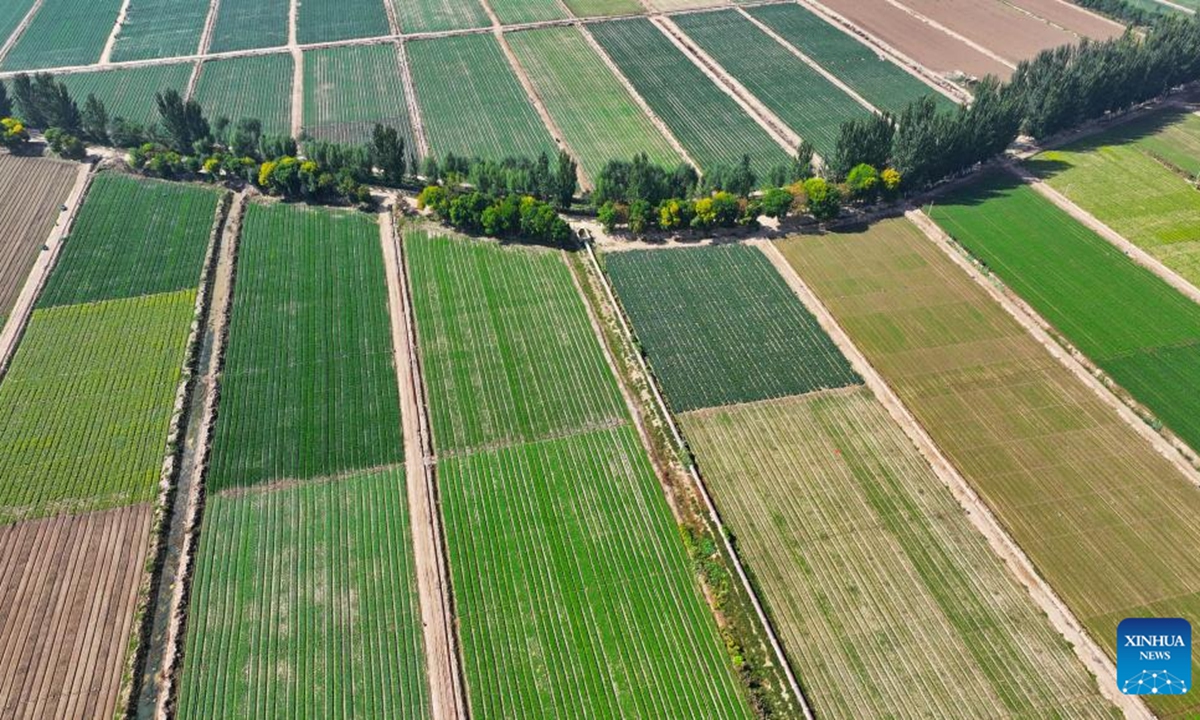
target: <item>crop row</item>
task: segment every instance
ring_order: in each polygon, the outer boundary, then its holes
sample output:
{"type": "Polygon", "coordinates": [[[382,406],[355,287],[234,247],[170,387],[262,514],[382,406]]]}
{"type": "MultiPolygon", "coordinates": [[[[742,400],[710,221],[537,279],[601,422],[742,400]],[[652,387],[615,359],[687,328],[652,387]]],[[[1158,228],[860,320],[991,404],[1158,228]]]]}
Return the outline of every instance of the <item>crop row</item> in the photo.
{"type": "Polygon", "coordinates": [[[368,140],[376,123],[396,128],[405,140],[408,151],[415,155],[403,85],[399,80],[399,59],[397,47],[390,44],[312,50],[304,53],[304,130],[313,137],[343,143],[356,143],[368,140]]]}
{"type": "Polygon", "coordinates": [[[193,63],[176,63],[59,75],[55,78],[65,84],[78,105],[83,107],[89,95],[95,95],[104,105],[110,119],[121,118],[135,123],[146,124],[159,121],[160,117],[155,101],[155,93],[173,89],[183,94],[186,90],[193,67],[193,63]]]}
{"type": "Polygon", "coordinates": [[[388,0],[305,0],[300,4],[297,22],[297,40],[301,43],[326,42],[365,37],[376,37],[391,34],[384,3],[388,0]]]}
{"type": "Polygon", "coordinates": [[[4,155],[0,157],[0,328],[3,328],[5,316],[10,312],[42,247],[77,176],[76,165],[51,160],[4,155]]]}
{"type": "Polygon", "coordinates": [[[112,61],[129,61],[153,58],[193,55],[197,51],[210,6],[203,2],[181,3],[176,0],[130,0],[127,13],[119,31],[112,53],[112,61]]]}
{"type": "Polygon", "coordinates": [[[220,0],[210,47],[210,52],[222,52],[264,47],[282,47],[288,43],[289,0],[220,0]]]}
{"type": "Polygon", "coordinates": [[[293,72],[293,60],[291,54],[282,53],[203,62],[194,96],[210,118],[226,117],[234,123],[244,118],[255,118],[261,121],[263,134],[291,135],[293,72]]]}
{"type": "Polygon", "coordinates": [[[489,27],[491,22],[479,0],[386,0],[392,2],[402,32],[408,33],[449,31],[454,30],[489,27]]]}
{"type": "Polygon", "coordinates": [[[728,246],[660,251],[632,251],[607,254],[606,268],[673,407],[679,411],[789,396],[862,382],[844,357],[760,251],[750,246],[728,246]]]}
{"type": "MultiPolygon", "coordinates": [[[[1200,545],[1200,496],[1193,485],[1032,337],[914,226],[901,219],[876,224],[868,230],[784,241],[782,251],[920,423],[1100,645],[1113,652],[1118,621],[1131,614],[1188,617],[1200,612],[1200,561],[1187,549],[1200,545]]],[[[1017,227],[1028,254],[1041,245],[1038,233],[1026,232],[1018,216],[1009,214],[1000,226],[1017,227]]],[[[1160,713],[1186,712],[1187,702],[1158,699],[1153,704],[1160,713]]],[[[1075,245],[1077,241],[1068,228],[1059,225],[1050,244],[1075,245]]],[[[1021,211],[1043,222],[1047,218],[1028,202],[1021,211]]],[[[1074,261],[1068,264],[1077,275],[1089,263],[1074,261]]],[[[1095,291],[1075,290],[1094,299],[1095,291]]],[[[1130,306],[1144,308],[1147,297],[1130,306]]]]}
{"type": "Polygon", "coordinates": [[[560,0],[489,0],[489,5],[503,24],[518,24],[563,19],[568,17],[560,0]]]}
{"type": "Polygon", "coordinates": [[[89,64],[98,62],[116,21],[122,0],[43,0],[31,22],[0,65],[0,69],[7,71],[25,70],[89,64]]]}

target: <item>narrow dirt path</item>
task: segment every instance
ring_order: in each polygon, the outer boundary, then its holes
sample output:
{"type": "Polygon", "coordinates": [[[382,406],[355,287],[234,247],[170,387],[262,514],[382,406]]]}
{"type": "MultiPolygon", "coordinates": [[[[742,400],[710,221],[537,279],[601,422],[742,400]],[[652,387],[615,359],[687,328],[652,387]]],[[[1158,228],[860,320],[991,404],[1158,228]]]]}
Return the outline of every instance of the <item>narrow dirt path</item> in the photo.
{"type": "Polygon", "coordinates": [[[1154,0],[1158,3],[1190,15],[1196,14],[1196,11],[1190,8],[1178,4],[1169,0],[1154,0]]]}
{"type": "Polygon", "coordinates": [[[906,13],[918,20],[967,45],[973,49],[1012,69],[1016,69],[1016,63],[1009,59],[996,53],[988,48],[955,31],[941,23],[909,7],[898,0],[884,0],[889,4],[906,13]]]}
{"type": "Polygon", "coordinates": [[[407,49],[404,40],[396,40],[396,47],[397,59],[399,66],[401,80],[410,121],[410,126],[419,159],[429,156],[429,147],[413,79],[407,59],[407,49]]]}
{"type": "Polygon", "coordinates": [[[297,31],[299,8],[299,0],[290,0],[288,19],[288,49],[293,59],[293,75],[291,93],[291,133],[293,137],[299,137],[303,124],[303,53],[298,41],[297,31]]]}
{"type": "Polygon", "coordinates": [[[0,62],[1,64],[7,55],[20,39],[41,7],[44,0],[36,0],[19,24],[9,36],[0,48],[0,62]]]}
{"type": "Polygon", "coordinates": [[[34,308],[35,303],[57,260],[63,244],[63,240],[73,224],[79,208],[94,175],[95,164],[86,163],[79,166],[75,183],[65,202],[58,218],[33,266],[0,334],[0,379],[4,376],[34,308]]]}
{"type": "Polygon", "coordinates": [[[465,719],[468,714],[457,643],[448,568],[435,485],[432,441],[428,424],[419,358],[416,349],[415,323],[411,311],[402,242],[394,229],[392,212],[386,210],[378,215],[387,279],[394,359],[401,399],[407,490],[415,566],[431,702],[432,717],[436,720],[465,719]]]}
{"type": "Polygon", "coordinates": [[[946,487],[950,490],[970,520],[1048,618],[1053,626],[1072,647],[1077,657],[1096,678],[1100,693],[1128,717],[1149,720],[1154,717],[1137,696],[1128,696],[1117,691],[1115,667],[1106,654],[1089,636],[1073,614],[1038,573],[1024,552],[1002,527],[989,508],[941,452],[930,437],[853,343],[828,310],[798,275],[773,243],[756,242],[759,247],[796,295],[813,314],[870,389],[908,436],[946,487]]]}
{"type": "Polygon", "coordinates": [[[210,0],[209,8],[197,48],[197,55],[207,55],[210,49],[216,23],[220,8],[220,0],[210,0]]]}
{"type": "Polygon", "coordinates": [[[113,27],[109,35],[99,60],[99,64],[105,66],[111,64],[111,55],[120,32],[126,20],[131,0],[123,0],[113,27]]]}

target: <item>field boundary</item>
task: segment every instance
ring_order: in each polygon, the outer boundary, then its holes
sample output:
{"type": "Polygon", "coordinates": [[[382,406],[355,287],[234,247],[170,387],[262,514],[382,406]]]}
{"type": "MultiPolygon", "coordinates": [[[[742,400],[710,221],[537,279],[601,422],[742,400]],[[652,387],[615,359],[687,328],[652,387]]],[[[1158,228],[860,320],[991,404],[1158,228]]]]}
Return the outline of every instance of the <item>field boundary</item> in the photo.
{"type": "MultiPolygon", "coordinates": [[[[812,711],[756,590],[745,571],[739,555],[733,545],[730,536],[693,460],[680,458],[687,469],[688,475],[703,502],[708,517],[721,541],[723,551],[732,566],[745,594],[749,599],[759,625],[765,634],[772,653],[788,685],[789,693],[799,705],[805,720],[815,720],[812,711]]],[[[642,353],[638,351],[633,332],[616,297],[608,277],[600,266],[592,242],[584,242],[590,270],[596,275],[615,316],[622,335],[635,349],[633,355],[650,391],[653,401],[678,449],[687,447],[675,420],[660,391],[656,377],[652,374],[642,353]]],[[[610,352],[594,317],[591,304],[583,297],[595,330],[601,334],[598,339],[612,363],[610,352]]],[[[636,408],[630,407],[644,444],[649,443],[644,427],[638,419],[636,408]]],[[[630,400],[624,382],[618,372],[616,379],[628,404],[630,400]]]]}
{"type": "Polygon", "coordinates": [[[105,66],[111,64],[111,56],[119,35],[124,25],[128,12],[131,0],[122,0],[119,11],[101,54],[98,64],[105,66]]]}
{"type": "Polygon", "coordinates": [[[220,0],[210,0],[209,8],[197,47],[197,54],[202,55],[207,54],[211,46],[212,37],[215,30],[215,26],[220,9],[220,0]]]}
{"type": "Polygon", "coordinates": [[[429,684],[432,716],[436,720],[470,718],[470,708],[459,636],[436,475],[436,462],[428,416],[428,392],[424,381],[402,232],[396,232],[393,215],[389,210],[386,229],[381,218],[381,233],[387,276],[393,345],[402,407],[401,417],[405,446],[406,482],[416,575],[426,657],[426,679],[429,684]],[[434,662],[441,666],[435,672],[434,662]]]}
{"type": "Polygon", "coordinates": [[[1016,63],[1005,57],[953,30],[942,23],[919,12],[898,0],[883,0],[889,4],[946,35],[947,36],[965,44],[973,49],[1010,68],[1015,70],[1016,63]]]}
{"type": "Polygon", "coordinates": [[[0,48],[0,63],[2,63],[12,49],[20,39],[31,23],[43,4],[44,0],[36,0],[24,16],[18,25],[8,37],[0,48]]]}
{"type": "Polygon", "coordinates": [[[399,38],[395,42],[396,52],[402,86],[404,91],[406,106],[409,117],[413,140],[416,146],[417,157],[423,158],[429,155],[428,143],[413,80],[408,62],[405,41],[399,38]]]}
{"type": "Polygon", "coordinates": [[[943,454],[925,430],[843,330],[831,313],[811,290],[774,244],[760,241],[755,243],[780,274],[801,302],[812,312],[895,422],[900,426],[940,480],[950,491],[972,524],[986,539],[988,544],[1008,569],[1015,580],[1024,586],[1035,603],[1046,615],[1050,623],[1071,646],[1078,659],[1095,678],[1099,693],[1128,718],[1154,718],[1138,696],[1124,695],[1117,690],[1115,665],[1086,632],[1075,616],[1038,572],[1026,554],[1004,529],[988,506],[943,454]]]}
{"type": "Polygon", "coordinates": [[[76,180],[53,227],[40,252],[15,302],[4,326],[0,331],[0,382],[4,378],[32,314],[37,300],[48,281],[49,276],[56,264],[63,244],[73,225],[84,198],[96,173],[97,166],[93,163],[81,163],[78,168],[76,180]]]}

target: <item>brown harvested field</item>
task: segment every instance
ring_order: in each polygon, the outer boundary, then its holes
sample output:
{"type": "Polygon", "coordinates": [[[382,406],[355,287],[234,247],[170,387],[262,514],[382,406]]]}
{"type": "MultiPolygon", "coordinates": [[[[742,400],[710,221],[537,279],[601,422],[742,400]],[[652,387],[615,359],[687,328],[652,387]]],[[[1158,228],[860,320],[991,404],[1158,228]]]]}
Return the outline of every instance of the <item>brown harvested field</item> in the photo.
{"type": "Polygon", "coordinates": [[[1078,6],[1061,0],[1002,0],[1008,4],[1026,11],[1082,36],[1100,40],[1120,36],[1124,31],[1124,26],[1078,6]]]}
{"type": "Polygon", "coordinates": [[[60,209],[76,179],[77,169],[76,164],[47,159],[1,155],[0,160],[0,322],[8,315],[27,278],[42,244],[49,234],[59,214],[60,209]]]}
{"type": "Polygon", "coordinates": [[[979,77],[991,74],[1005,80],[1012,74],[1011,68],[917,18],[884,0],[813,0],[812,4],[827,7],[865,31],[936,73],[949,74],[957,71],[979,77]]]}
{"type": "Polygon", "coordinates": [[[902,4],[971,40],[1014,63],[1033,56],[1045,49],[1078,42],[1079,38],[998,0],[898,0],[902,4]]]}
{"type": "Polygon", "coordinates": [[[62,516],[20,523],[0,528],[0,718],[93,718],[106,720],[114,716],[148,541],[153,507],[144,504],[78,516],[62,516]]]}

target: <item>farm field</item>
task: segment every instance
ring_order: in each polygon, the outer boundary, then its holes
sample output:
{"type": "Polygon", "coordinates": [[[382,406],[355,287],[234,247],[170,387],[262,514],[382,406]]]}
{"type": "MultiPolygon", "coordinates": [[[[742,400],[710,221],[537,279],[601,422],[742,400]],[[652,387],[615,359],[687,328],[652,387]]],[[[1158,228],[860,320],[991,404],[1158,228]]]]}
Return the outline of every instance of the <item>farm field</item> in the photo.
{"type": "Polygon", "coordinates": [[[426,386],[430,397],[430,421],[438,454],[530,441],[591,428],[612,427],[626,422],[626,410],[566,265],[558,252],[525,248],[510,248],[411,230],[404,235],[426,386]]]}
{"type": "MultiPolygon", "coordinates": [[[[952,463],[971,484],[1096,641],[1113,653],[1117,622],[1131,615],[1194,616],[1200,611],[1200,562],[1189,549],[1200,543],[1200,529],[1193,520],[1200,511],[1200,492],[1096,395],[1048,353],[977,284],[907,221],[897,219],[875,224],[869,230],[793,238],[780,243],[781,250],[952,463]]],[[[1150,703],[1162,715],[1196,710],[1195,700],[1162,697],[1150,703]]]]}
{"type": "Polygon", "coordinates": [[[84,65],[98,62],[118,15],[122,0],[96,0],[92,2],[81,2],[77,0],[44,0],[31,22],[0,65],[0,70],[11,71],[84,65]]]}
{"type": "Polygon", "coordinates": [[[179,718],[340,716],[426,718],[428,699],[411,554],[403,469],[397,468],[358,473],[334,480],[306,481],[275,489],[216,494],[208,499],[193,585],[179,707],[179,718]]]}
{"type": "Polygon", "coordinates": [[[570,17],[558,0],[489,0],[489,5],[503,24],[508,25],[562,19],[570,17]]]}
{"type": "Polygon", "coordinates": [[[637,0],[562,0],[569,9],[573,15],[580,18],[591,17],[628,15],[642,14],[646,11],[637,0]]]}
{"type": "Polygon", "coordinates": [[[301,44],[333,41],[365,37],[377,37],[391,34],[383,0],[305,0],[300,4],[297,22],[297,40],[301,44]]]}
{"type": "Polygon", "coordinates": [[[376,123],[396,128],[404,139],[408,153],[416,154],[404,92],[400,77],[398,50],[392,43],[311,50],[304,53],[304,130],[314,138],[344,143],[361,143],[370,139],[372,130],[376,123]]]}
{"type": "Polygon", "coordinates": [[[498,160],[507,157],[537,157],[542,151],[553,157],[558,149],[519,82],[494,36],[487,33],[408,42],[406,49],[430,153],[441,160],[451,153],[461,157],[479,156],[498,160]],[[479,108],[489,108],[488,112],[478,112],[479,108]]]}
{"type": "Polygon", "coordinates": [[[750,156],[754,171],[764,178],[773,166],[790,163],[790,154],[782,148],[729,96],[722,91],[647,19],[633,19],[589,25],[588,29],[656,114],[665,122],[688,153],[704,169],[736,165],[744,155],[750,156]]]}
{"type": "Polygon", "coordinates": [[[1200,445],[1200,307],[1025,185],[1005,174],[995,174],[940,200],[932,213],[934,220],[985,263],[1060,332],[1194,449],[1200,445]]]}
{"type": "Polygon", "coordinates": [[[835,151],[842,122],[869,117],[870,111],[794,55],[734,9],[712,12],[682,15],[671,18],[702,49],[794,131],[814,146],[818,155],[831,157],[835,151]]]}
{"type": "Polygon", "coordinates": [[[684,413],[681,423],[715,500],[763,590],[790,659],[819,717],[895,717],[1118,716],[1100,696],[1094,681],[970,522],[958,503],[869,390],[857,388],[761,403],[684,413]]]}
{"type": "Polygon", "coordinates": [[[264,47],[282,47],[288,43],[288,26],[289,0],[221,0],[212,35],[210,52],[222,52],[264,47]]]}
{"type": "Polygon", "coordinates": [[[667,12],[691,10],[708,8],[730,4],[728,0],[649,0],[650,4],[657,10],[661,12],[667,12]]]}
{"type": "Polygon", "coordinates": [[[268,205],[250,204],[243,222],[235,303],[231,316],[221,398],[207,483],[210,491],[260,484],[266,481],[338,476],[356,470],[394,465],[402,461],[403,445],[379,229],[373,216],[317,210],[277,203],[268,205]]]}
{"type": "Polygon", "coordinates": [[[819,0],[819,4],[849,20],[859,27],[932,71],[948,76],[958,72],[981,78],[990,74],[1007,81],[1013,70],[1008,66],[910,15],[902,9],[882,0],[819,0]]]}
{"type": "Polygon", "coordinates": [[[673,407],[678,412],[707,407],[764,400],[860,383],[858,376],[827,335],[758,249],[743,244],[700,248],[614,252],[604,255],[606,269],[673,407]]]}
{"type": "Polygon", "coordinates": [[[391,0],[401,29],[406,34],[426,32],[434,32],[489,27],[492,23],[478,0],[391,0]]]}
{"type": "Polygon", "coordinates": [[[904,5],[990,50],[1013,63],[1036,55],[1040,51],[1078,42],[1077,36],[1046,23],[1002,2],[978,2],[974,0],[903,0],[904,5]]]}
{"type": "Polygon", "coordinates": [[[652,162],[672,169],[683,160],[586,40],[579,29],[571,27],[554,27],[507,34],[507,41],[528,75],[536,91],[589,177],[596,178],[608,160],[619,157],[626,159],[639,152],[645,152],[652,162]]]}
{"type": "Polygon", "coordinates": [[[0,5],[0,47],[4,44],[20,24],[28,12],[37,0],[14,0],[0,5]]]}
{"type": "Polygon", "coordinates": [[[220,60],[204,61],[195,90],[195,98],[203,107],[207,116],[214,119],[225,116],[235,125],[240,119],[255,118],[261,121],[263,134],[291,135],[291,111],[293,72],[293,60],[289,53],[282,53],[220,60]]]}
{"type": "Polygon", "coordinates": [[[155,102],[155,93],[174,89],[182,94],[186,91],[193,63],[176,63],[57,75],[56,79],[64,83],[81,109],[90,93],[103,102],[110,118],[122,117],[129,121],[145,125],[159,121],[160,117],[155,102]]]}
{"type": "Polygon", "coordinates": [[[752,7],[747,10],[754,18],[766,25],[788,42],[845,83],[875,107],[887,111],[898,113],[911,102],[923,96],[933,96],[945,109],[955,104],[948,98],[879,55],[873,50],[798,4],[781,4],[752,7]]]}
{"type": "Polygon", "coordinates": [[[1124,26],[1072,3],[1066,3],[1055,0],[1004,0],[1010,4],[1040,17],[1081,36],[1099,40],[1120,36],[1124,30],[1124,26]]]}
{"type": "Polygon", "coordinates": [[[77,178],[76,164],[47,159],[19,157],[8,154],[0,156],[0,327],[1,329],[19,295],[42,247],[60,214],[60,207],[66,199],[77,178]]]}
{"type": "Polygon", "coordinates": [[[114,45],[111,58],[114,62],[189,55],[196,53],[210,7],[205,3],[192,0],[130,0],[127,12],[114,45]]]}
{"type": "Polygon", "coordinates": [[[1192,283],[1200,286],[1200,194],[1192,183],[1200,170],[1200,118],[1184,110],[1169,110],[1114,127],[1106,132],[1056,150],[1043,152],[1027,163],[1029,169],[1043,178],[1046,182],[1127,239],[1150,253],[1192,283]],[[1117,189],[1110,180],[1115,171],[1129,180],[1117,189]]]}

